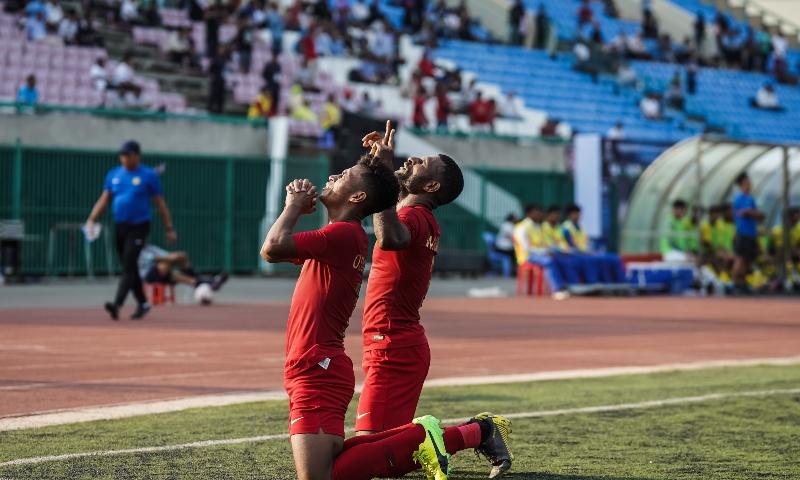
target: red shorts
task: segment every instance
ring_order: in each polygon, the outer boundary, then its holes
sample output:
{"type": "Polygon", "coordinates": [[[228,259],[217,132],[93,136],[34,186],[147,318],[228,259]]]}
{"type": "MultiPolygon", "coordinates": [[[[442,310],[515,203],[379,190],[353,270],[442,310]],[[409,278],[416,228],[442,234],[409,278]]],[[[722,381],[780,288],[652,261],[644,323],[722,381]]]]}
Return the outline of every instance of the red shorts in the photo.
{"type": "Polygon", "coordinates": [[[357,413],[356,431],[383,431],[406,425],[413,420],[423,384],[430,366],[430,353],[428,343],[420,345],[394,349],[379,349],[365,351],[362,367],[366,376],[364,387],[360,397],[357,413]]]}
{"type": "Polygon", "coordinates": [[[330,359],[327,370],[318,364],[291,378],[285,378],[284,385],[289,397],[289,434],[317,434],[321,430],[325,433],[344,437],[345,414],[354,394],[355,380],[352,361],[345,354],[330,359]]]}

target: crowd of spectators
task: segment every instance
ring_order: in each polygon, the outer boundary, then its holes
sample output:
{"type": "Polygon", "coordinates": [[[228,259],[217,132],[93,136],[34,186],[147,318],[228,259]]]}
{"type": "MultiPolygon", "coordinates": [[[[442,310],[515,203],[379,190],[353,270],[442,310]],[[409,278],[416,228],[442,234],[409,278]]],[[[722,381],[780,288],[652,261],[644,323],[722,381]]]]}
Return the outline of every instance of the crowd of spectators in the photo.
{"type": "Polygon", "coordinates": [[[27,39],[33,42],[57,45],[69,45],[103,47],[103,39],[97,30],[99,25],[90,11],[83,17],[74,9],[70,8],[64,9],[59,0],[48,0],[44,3],[40,0],[30,0],[26,2],[19,0],[4,1],[4,11],[18,15],[18,27],[25,32],[27,39]]]}

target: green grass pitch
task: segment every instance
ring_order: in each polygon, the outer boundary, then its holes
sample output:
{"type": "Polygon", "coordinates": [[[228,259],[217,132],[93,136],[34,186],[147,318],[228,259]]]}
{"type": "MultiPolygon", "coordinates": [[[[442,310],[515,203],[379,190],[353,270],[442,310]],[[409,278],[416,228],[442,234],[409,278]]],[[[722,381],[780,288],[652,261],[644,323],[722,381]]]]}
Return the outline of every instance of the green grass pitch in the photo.
{"type": "MultiPolygon", "coordinates": [[[[657,407],[515,419],[512,439],[516,460],[508,479],[590,480],[713,479],[800,479],[800,393],[747,397],[735,397],[657,407]]],[[[426,388],[417,413],[447,418],[467,417],[486,410],[501,413],[531,412],[639,402],[720,393],[793,389],[800,388],[800,366],[717,368],[697,371],[467,387],[426,388]]],[[[286,433],[287,427],[287,402],[263,402],[231,406],[187,410],[181,412],[0,433],[0,463],[22,458],[180,444],[205,440],[228,439],[286,433]]],[[[266,441],[168,451],[92,457],[0,467],[0,479],[295,479],[290,446],[286,438],[266,441]]],[[[484,479],[490,468],[467,451],[453,458],[451,479],[484,479]]],[[[348,413],[347,427],[354,425],[356,397],[348,413]]],[[[417,472],[404,478],[424,478],[417,472]]]]}

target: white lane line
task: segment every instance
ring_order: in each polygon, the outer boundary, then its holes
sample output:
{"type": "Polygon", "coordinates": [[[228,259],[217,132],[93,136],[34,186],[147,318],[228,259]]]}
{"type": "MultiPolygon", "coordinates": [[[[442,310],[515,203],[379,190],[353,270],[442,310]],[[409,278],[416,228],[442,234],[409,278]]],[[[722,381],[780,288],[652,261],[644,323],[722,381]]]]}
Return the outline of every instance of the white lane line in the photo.
{"type": "Polygon", "coordinates": [[[216,407],[254,402],[276,400],[284,400],[288,398],[284,390],[278,391],[249,392],[225,394],[208,396],[198,396],[158,401],[140,402],[107,406],[71,409],[23,416],[0,418],[0,431],[16,430],[74,423],[79,423],[97,420],[106,420],[124,418],[135,416],[180,411],[192,408],[216,407]]]}
{"type": "MultiPolygon", "coordinates": [[[[673,398],[632,403],[540,411],[505,414],[507,418],[513,419],[542,417],[549,416],[649,408],[655,407],[741,397],[758,397],[789,394],[800,394],[800,388],[792,389],[720,393],[697,396],[673,398]]],[[[0,463],[0,467],[40,463],[78,458],[98,456],[113,456],[118,455],[170,451],[192,448],[247,443],[289,438],[289,434],[278,434],[264,436],[204,441],[174,445],[117,450],[100,451],[68,454],[52,456],[25,458],[0,463]]],[[[467,420],[463,418],[443,419],[442,423],[456,424],[467,420]]],[[[354,429],[346,429],[346,433],[351,433],[354,429]]]]}
{"type": "Polygon", "coordinates": [[[660,364],[656,365],[613,367],[541,372],[503,375],[471,376],[434,379],[426,380],[424,387],[461,386],[469,386],[481,384],[493,384],[526,382],[603,377],[620,375],[637,374],[646,374],[675,371],[686,371],[724,367],[741,367],[762,365],[783,366],[796,364],[800,363],[800,356],[793,356],[789,357],[778,357],[747,359],[700,361],[696,362],[660,364]]]}
{"type": "MultiPolygon", "coordinates": [[[[208,395],[156,401],[149,401],[39,412],[29,414],[0,417],[0,432],[4,431],[51,426],[89,421],[131,417],[145,414],[174,412],[190,408],[212,407],[267,400],[285,400],[286,396],[282,392],[266,391],[257,391],[231,394],[208,395]]],[[[590,378],[629,374],[644,374],[673,371],[687,371],[707,368],[752,366],[759,365],[791,365],[800,363],[800,356],[786,357],[734,360],[709,361],[641,366],[554,371],[523,374],[477,376],[469,377],[453,377],[427,380],[424,387],[462,386],[569,379],[590,378]]],[[[168,378],[187,378],[208,375],[243,373],[251,370],[230,370],[204,373],[180,374],[145,377],[135,377],[113,380],[150,380],[168,378]]],[[[360,392],[362,386],[357,384],[356,393],[360,392]]],[[[99,380],[85,383],[103,383],[99,380]]],[[[262,371],[262,367],[253,371],[262,371]]]]}

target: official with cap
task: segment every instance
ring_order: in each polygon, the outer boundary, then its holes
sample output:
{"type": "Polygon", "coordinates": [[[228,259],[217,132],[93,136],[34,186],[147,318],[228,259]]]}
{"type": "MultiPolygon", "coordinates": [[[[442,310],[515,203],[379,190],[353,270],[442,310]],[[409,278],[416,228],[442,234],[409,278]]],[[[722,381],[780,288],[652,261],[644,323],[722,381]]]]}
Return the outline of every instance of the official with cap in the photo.
{"type": "Polygon", "coordinates": [[[141,159],[140,145],[132,140],[123,144],[119,152],[120,166],[111,170],[106,177],[103,192],[91,212],[86,223],[87,231],[92,228],[110,202],[115,223],[116,248],[123,268],[123,273],[119,283],[115,301],[106,303],[105,308],[113,320],[117,320],[120,308],[124,302],[129,290],[132,290],[137,302],[137,308],[130,319],[140,319],[150,311],[150,306],[146,299],[138,269],[138,257],[147,240],[150,230],[151,211],[150,200],[154,200],[164,223],[168,242],[172,243],[177,240],[170,213],[163,197],[160,179],[154,170],[140,163],[141,159]]]}

